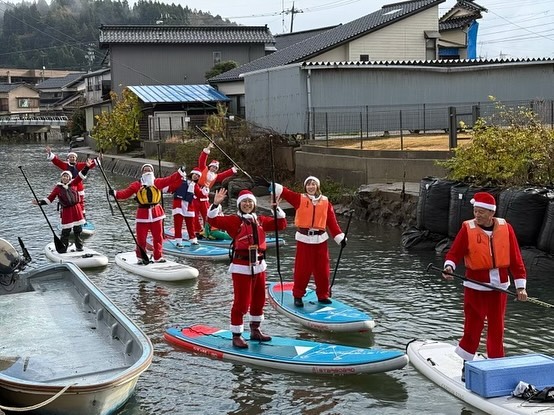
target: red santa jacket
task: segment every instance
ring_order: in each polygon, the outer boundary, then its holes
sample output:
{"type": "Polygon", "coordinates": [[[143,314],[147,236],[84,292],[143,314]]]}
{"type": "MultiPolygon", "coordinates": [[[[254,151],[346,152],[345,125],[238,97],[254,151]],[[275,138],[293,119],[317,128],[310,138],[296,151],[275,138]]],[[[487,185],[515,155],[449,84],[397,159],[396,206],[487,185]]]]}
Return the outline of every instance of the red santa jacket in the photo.
{"type": "MultiPolygon", "coordinates": [[[[75,204],[68,206],[64,206],[60,203],[60,220],[62,229],[68,229],[74,226],[82,225],[86,222],[78,199],[75,204]]],[[[54,202],[57,197],[60,200],[66,200],[65,193],[68,188],[73,188],[73,191],[76,191],[76,187],[81,183],[84,176],[80,171],[78,175],[67,184],[59,183],[54,187],[52,191],[47,197],[43,199],[41,204],[50,204],[54,202]]]]}
{"type": "Polygon", "coordinates": [[[211,172],[208,167],[207,162],[209,152],[203,150],[200,155],[198,161],[198,168],[201,169],[202,174],[198,181],[198,182],[201,187],[206,186],[209,190],[215,184],[221,182],[227,178],[233,176],[237,171],[236,167],[233,167],[222,172],[218,173],[211,172]]]}
{"type": "MultiPolygon", "coordinates": [[[[57,155],[51,152],[47,157],[53,164],[63,171],[71,171],[73,178],[77,177],[78,173],[86,166],[86,162],[78,162],[72,165],[66,161],[61,160],[57,155]]],[[[84,186],[83,181],[79,181],[79,183],[74,185],[78,191],[80,196],[84,196],[84,186]]],[[[90,168],[93,168],[97,165],[95,160],[93,164],[90,168]]]]}
{"type": "MultiPolygon", "coordinates": [[[[165,212],[160,203],[149,207],[138,207],[136,213],[136,222],[151,223],[165,219],[165,212]]],[[[178,171],[169,176],[161,178],[156,178],[154,181],[154,186],[162,192],[167,192],[167,190],[173,183],[178,181],[180,183],[182,179],[181,175],[178,171]]],[[[115,191],[115,197],[119,200],[125,200],[135,195],[141,188],[143,184],[139,181],[134,181],[127,188],[115,191]]]]}

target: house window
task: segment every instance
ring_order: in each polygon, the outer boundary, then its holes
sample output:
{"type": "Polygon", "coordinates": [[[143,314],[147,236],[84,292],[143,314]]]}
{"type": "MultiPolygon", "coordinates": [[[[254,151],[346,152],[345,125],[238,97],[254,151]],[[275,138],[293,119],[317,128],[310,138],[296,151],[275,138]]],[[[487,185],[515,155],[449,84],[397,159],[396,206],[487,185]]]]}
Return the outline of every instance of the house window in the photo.
{"type": "Polygon", "coordinates": [[[359,61],[366,62],[370,61],[369,60],[369,54],[361,54],[360,57],[359,61]]]}
{"type": "Polygon", "coordinates": [[[31,100],[27,98],[19,98],[18,101],[18,107],[21,108],[30,108],[31,104],[31,100]]]}
{"type": "Polygon", "coordinates": [[[221,62],[221,52],[213,52],[213,61],[214,65],[215,65],[221,62]]]}

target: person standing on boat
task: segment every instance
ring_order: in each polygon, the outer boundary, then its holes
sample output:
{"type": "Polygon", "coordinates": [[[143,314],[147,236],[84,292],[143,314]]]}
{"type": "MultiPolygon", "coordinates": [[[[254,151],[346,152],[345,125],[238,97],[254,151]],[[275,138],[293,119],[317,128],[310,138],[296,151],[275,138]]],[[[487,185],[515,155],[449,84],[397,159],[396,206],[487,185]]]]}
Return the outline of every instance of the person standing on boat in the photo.
{"type": "MultiPolygon", "coordinates": [[[[57,155],[52,152],[51,148],[48,146],[46,147],[47,159],[49,160],[62,171],[71,171],[72,177],[76,178],[81,170],[88,165],[89,159],[85,162],[77,162],[78,155],[74,152],[69,152],[66,161],[61,160],[57,155]]],[[[85,192],[84,183],[81,181],[74,185],[79,195],[79,203],[80,203],[82,212],[85,218],[85,224],[86,222],[85,199],[85,192]]],[[[97,164],[93,159],[90,168],[94,168],[97,164]]]]}
{"type": "Polygon", "coordinates": [[[206,222],[206,217],[209,206],[209,194],[212,187],[217,183],[219,183],[237,173],[237,169],[235,166],[220,173],[217,173],[219,169],[220,165],[219,161],[213,159],[208,165],[207,160],[213,146],[211,143],[199,154],[198,165],[198,170],[200,173],[198,181],[198,184],[204,192],[204,197],[199,199],[198,208],[205,225],[206,222]]]}
{"type": "Polygon", "coordinates": [[[60,239],[64,247],[63,253],[67,252],[71,230],[73,230],[76,250],[83,251],[83,241],[81,237],[82,227],[86,222],[82,211],[79,194],[77,190],[78,186],[86,176],[90,168],[94,165],[94,161],[88,159],[81,171],[73,178],[72,172],[68,170],[62,172],[60,180],[49,195],[45,198],[39,201],[33,198],[32,203],[35,205],[47,205],[53,203],[57,197],[61,208],[60,212],[61,226],[62,230],[60,239]]]}
{"type": "Polygon", "coordinates": [[[196,236],[194,220],[197,213],[193,205],[194,197],[199,198],[203,197],[203,193],[197,183],[192,180],[187,178],[182,166],[183,175],[181,181],[176,181],[168,187],[168,193],[173,193],[173,199],[172,212],[174,224],[174,240],[178,248],[182,247],[183,219],[186,225],[190,243],[194,245],[198,245],[198,240],[196,236]]]}
{"type": "Polygon", "coordinates": [[[148,232],[150,231],[152,237],[153,253],[155,262],[166,262],[162,256],[163,238],[163,220],[166,216],[163,207],[161,206],[162,192],[167,192],[168,189],[174,182],[181,183],[183,178],[186,174],[181,168],[170,176],[159,178],[155,178],[153,165],[146,163],[141,168],[141,180],[132,182],[127,188],[120,190],[109,189],[109,194],[120,200],[124,200],[134,196],[138,204],[135,218],[136,226],[136,236],[139,247],[136,247],[137,264],[143,264],[140,247],[145,251],[148,232]]]}
{"type": "MultiPolygon", "coordinates": [[[[526,282],[526,271],[515,233],[511,225],[501,218],[495,218],[496,204],[494,196],[486,192],[478,192],[470,202],[473,206],[474,219],[465,221],[455,238],[445,260],[443,278],[450,281],[454,278],[451,274],[456,268],[457,263],[464,259],[467,278],[494,286],[506,290],[510,286],[509,272],[513,277],[517,292],[517,300],[527,301],[526,282]]],[[[504,319],[507,301],[507,294],[468,281],[464,281],[464,330],[463,335],[456,349],[456,353],[465,360],[461,380],[465,380],[465,361],[473,360],[479,345],[485,322],[487,322],[487,332],[486,349],[489,358],[499,358],[504,356],[503,334],[504,330],[504,319]]]]}
{"type": "Polygon", "coordinates": [[[311,275],[313,275],[316,288],[316,293],[319,303],[326,304],[331,304],[330,293],[330,261],[327,241],[329,237],[327,229],[337,244],[346,246],[347,240],[337,221],[333,206],[326,196],[322,195],[320,188],[320,182],[317,177],[309,176],[304,180],[304,187],[305,193],[297,193],[279,184],[275,184],[275,197],[284,199],[296,209],[295,222],[297,229],[295,236],[297,243],[293,279],[293,289],[294,305],[299,308],[304,306],[302,298],[305,294],[311,275]]]}
{"type": "Polygon", "coordinates": [[[265,260],[266,242],[265,231],[274,231],[276,226],[280,230],[285,229],[287,225],[285,212],[277,206],[277,219],[267,216],[258,216],[255,212],[257,200],[249,190],[242,190],[237,199],[238,210],[236,215],[222,215],[220,206],[227,194],[227,189],[221,188],[215,193],[213,202],[207,215],[209,224],[226,231],[233,238],[231,264],[229,270],[232,276],[234,298],[231,313],[230,330],[233,334],[232,345],[238,348],[247,348],[248,345],[242,336],[244,315],[250,312],[250,340],[265,341],[270,341],[271,337],[263,333],[260,329],[260,325],[264,318],[263,310],[266,302],[266,271],[267,265],[265,260]]]}

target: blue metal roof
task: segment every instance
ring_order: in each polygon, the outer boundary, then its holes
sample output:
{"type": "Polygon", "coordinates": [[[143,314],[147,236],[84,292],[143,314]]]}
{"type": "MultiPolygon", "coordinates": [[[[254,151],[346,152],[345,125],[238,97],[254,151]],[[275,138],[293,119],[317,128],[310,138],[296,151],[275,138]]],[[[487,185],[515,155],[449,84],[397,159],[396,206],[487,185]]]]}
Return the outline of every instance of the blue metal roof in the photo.
{"type": "Polygon", "coordinates": [[[133,86],[127,86],[139,99],[145,103],[173,103],[196,102],[212,102],[229,101],[230,99],[225,95],[216,90],[213,86],[202,84],[200,85],[155,85],[133,86]]]}

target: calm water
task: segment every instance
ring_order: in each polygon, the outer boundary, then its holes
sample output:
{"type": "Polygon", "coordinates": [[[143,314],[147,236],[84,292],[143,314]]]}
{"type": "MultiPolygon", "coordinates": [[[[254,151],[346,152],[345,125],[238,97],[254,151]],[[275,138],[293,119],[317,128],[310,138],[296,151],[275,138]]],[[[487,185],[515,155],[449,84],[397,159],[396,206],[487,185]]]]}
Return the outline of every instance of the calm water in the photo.
{"type": "MultiPolygon", "coordinates": [[[[104,181],[98,171],[92,171],[87,181],[88,216],[97,226],[97,234],[86,241],[87,245],[101,251],[111,258],[107,268],[87,272],[91,280],[99,287],[150,336],[155,348],[153,365],[139,380],[136,394],[119,413],[124,414],[351,414],[356,412],[382,414],[463,414],[480,413],[437,387],[409,365],[403,369],[382,374],[336,377],[310,376],[232,364],[178,350],[164,342],[162,332],[171,323],[204,323],[227,328],[232,297],[231,285],[226,262],[188,261],[200,271],[198,280],[175,284],[143,280],[118,268],[114,263],[115,253],[133,250],[133,241],[116,206],[112,217],[105,195],[104,181]]],[[[438,274],[428,274],[424,270],[429,261],[439,266],[443,261],[433,253],[407,253],[400,248],[400,230],[353,220],[350,228],[349,243],[343,254],[333,291],[335,297],[373,314],[377,324],[372,333],[340,335],[314,332],[288,320],[267,306],[264,328],[269,334],[369,347],[403,349],[414,337],[456,342],[462,330],[461,284],[442,282],[438,274]]],[[[49,194],[61,172],[45,159],[44,145],[2,145],[0,149],[0,236],[17,246],[17,235],[22,237],[33,258],[33,268],[48,262],[42,251],[52,235],[38,207],[31,205],[32,195],[18,167],[22,165],[39,199],[49,194]]],[[[506,334],[507,353],[538,352],[551,354],[554,335],[550,329],[552,311],[532,304],[509,303],[506,334]]],[[[291,227],[283,234],[289,244],[280,249],[282,277],[290,281],[294,250],[293,231],[291,227]]],[[[554,288],[549,280],[530,280],[529,294],[554,303],[554,288]]],[[[278,280],[275,255],[269,255],[269,280],[278,280]]],[[[108,175],[115,188],[126,186],[132,179],[108,175]]],[[[122,206],[133,226],[133,202],[122,202],[122,206]]],[[[53,224],[57,224],[55,208],[44,207],[53,224]]],[[[332,268],[338,253],[338,246],[331,244],[332,268]]],[[[64,158],[68,148],[58,146],[53,149],[64,158]]]]}

